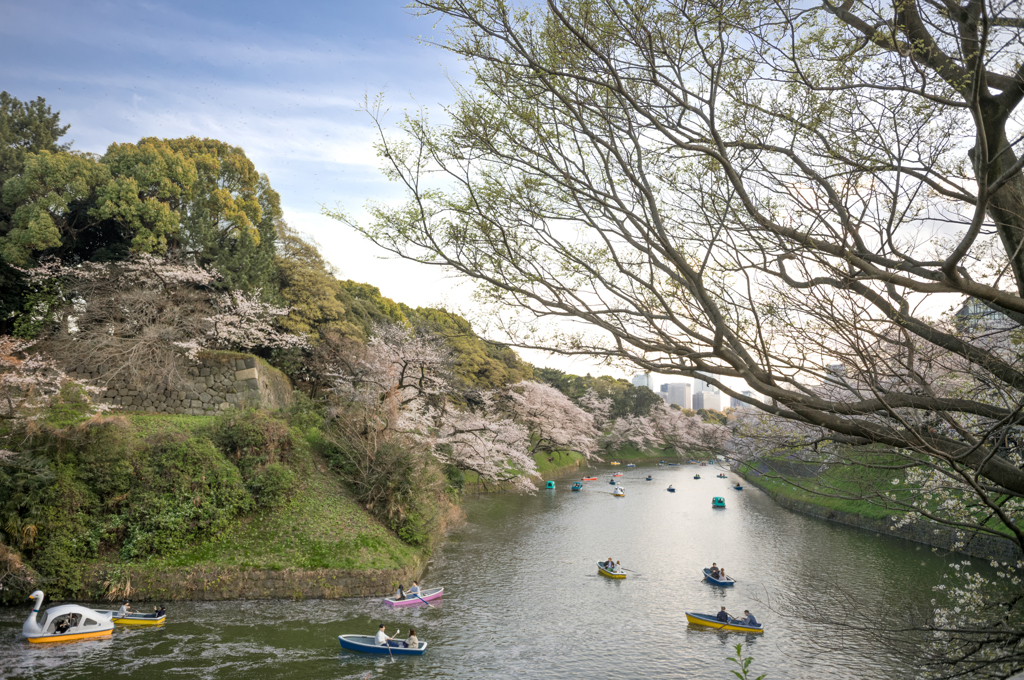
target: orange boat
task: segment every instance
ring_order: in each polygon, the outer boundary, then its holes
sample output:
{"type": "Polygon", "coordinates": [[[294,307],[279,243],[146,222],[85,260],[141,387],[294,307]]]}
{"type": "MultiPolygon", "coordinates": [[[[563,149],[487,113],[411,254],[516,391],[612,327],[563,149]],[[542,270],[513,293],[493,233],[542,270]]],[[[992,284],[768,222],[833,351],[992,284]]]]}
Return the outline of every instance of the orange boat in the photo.
{"type": "Polygon", "coordinates": [[[595,481],[598,479],[595,477],[586,477],[582,478],[582,481],[595,481]]]}

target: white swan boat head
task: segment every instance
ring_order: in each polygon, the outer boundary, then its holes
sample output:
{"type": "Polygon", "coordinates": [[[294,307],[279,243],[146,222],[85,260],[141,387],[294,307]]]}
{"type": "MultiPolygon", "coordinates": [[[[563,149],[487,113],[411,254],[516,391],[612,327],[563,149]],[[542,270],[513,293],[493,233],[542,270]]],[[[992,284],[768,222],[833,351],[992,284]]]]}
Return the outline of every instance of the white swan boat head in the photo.
{"type": "Polygon", "coordinates": [[[22,635],[32,643],[70,641],[106,636],[111,634],[114,624],[109,618],[89,608],[73,604],[60,605],[48,608],[45,612],[40,613],[45,593],[37,590],[29,596],[34,601],[33,608],[23,625],[22,635]]]}

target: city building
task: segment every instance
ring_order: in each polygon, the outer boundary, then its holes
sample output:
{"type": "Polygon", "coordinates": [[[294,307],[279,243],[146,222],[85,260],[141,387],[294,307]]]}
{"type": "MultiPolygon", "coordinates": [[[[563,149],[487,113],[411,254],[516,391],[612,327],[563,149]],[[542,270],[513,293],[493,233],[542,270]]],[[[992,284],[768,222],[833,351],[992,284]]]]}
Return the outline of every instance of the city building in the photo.
{"type": "Polygon", "coordinates": [[[719,393],[720,391],[718,388],[711,385],[703,380],[698,378],[694,378],[693,389],[693,394],[696,395],[697,393],[704,392],[719,393]]]}
{"type": "Polygon", "coordinates": [[[697,410],[703,409],[707,410],[722,411],[722,396],[720,392],[710,392],[705,391],[694,393],[692,399],[692,409],[697,410]]]}
{"type": "Polygon", "coordinates": [[[669,404],[674,404],[686,409],[690,409],[692,401],[692,386],[688,383],[670,383],[661,385],[660,396],[669,404]]]}
{"type": "MultiPolygon", "coordinates": [[[[752,408],[749,404],[735,397],[731,397],[731,406],[734,408],[752,408]]],[[[760,401],[757,395],[753,392],[749,390],[740,392],[742,395],[756,401],[760,401]]]]}
{"type": "Polygon", "coordinates": [[[655,391],[653,379],[649,373],[639,374],[633,377],[631,381],[634,386],[642,387],[646,387],[653,392],[655,391]]]}

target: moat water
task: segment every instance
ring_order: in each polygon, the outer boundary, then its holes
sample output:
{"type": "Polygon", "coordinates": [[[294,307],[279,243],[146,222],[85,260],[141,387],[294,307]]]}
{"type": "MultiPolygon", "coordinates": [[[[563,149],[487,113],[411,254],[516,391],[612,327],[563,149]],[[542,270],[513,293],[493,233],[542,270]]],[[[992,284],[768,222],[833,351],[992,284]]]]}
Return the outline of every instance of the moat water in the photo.
{"type": "Polygon", "coordinates": [[[108,678],[112,677],[365,679],[436,678],[732,678],[730,656],[739,642],[753,659],[751,678],[766,672],[769,679],[907,678],[914,674],[905,661],[853,632],[839,638],[828,628],[776,613],[777,605],[838,587],[864,613],[907,610],[929,601],[952,556],[935,554],[929,547],[811,518],[785,510],[755,488],[737,492],[710,467],[600,467],[581,493],[568,490],[580,473],[558,480],[558,489],[527,496],[496,494],[466,499],[467,525],[454,532],[430,565],[421,585],[446,587],[442,603],[394,610],[377,599],[169,603],[167,624],[154,630],[117,627],[110,639],[53,645],[31,645],[19,638],[21,625],[30,608],[0,609],[0,678],[108,678]],[[392,658],[340,650],[338,634],[374,634],[380,621],[405,633],[411,626],[428,645],[425,656],[392,658]],[[723,604],[735,615],[749,608],[766,627],[763,636],[719,632],[687,625],[683,611],[714,613],[723,604]],[[738,581],[727,590],[702,583],[700,569],[715,561],[738,581]],[[625,581],[598,577],[595,562],[610,556],[632,571],[625,581]],[[622,471],[626,497],[612,497],[611,471],[622,471]],[[712,496],[725,496],[726,510],[711,509],[712,496]]]}

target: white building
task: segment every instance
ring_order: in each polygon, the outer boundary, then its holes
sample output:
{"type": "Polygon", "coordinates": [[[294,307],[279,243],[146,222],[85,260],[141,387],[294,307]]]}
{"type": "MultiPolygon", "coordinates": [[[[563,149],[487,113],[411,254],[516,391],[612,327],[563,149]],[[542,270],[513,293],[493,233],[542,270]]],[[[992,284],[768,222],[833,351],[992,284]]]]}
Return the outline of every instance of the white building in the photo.
{"type": "Polygon", "coordinates": [[[693,395],[702,392],[719,393],[720,391],[718,388],[711,385],[703,380],[698,378],[694,378],[693,389],[693,395]]]}
{"type": "Polygon", "coordinates": [[[703,409],[707,410],[722,411],[722,396],[720,392],[711,392],[703,391],[694,393],[692,399],[692,409],[697,410],[703,409]]]}
{"type": "Polygon", "coordinates": [[[688,383],[670,383],[661,385],[660,397],[669,404],[674,404],[686,409],[690,409],[692,401],[692,386],[688,383]]]}
{"type": "Polygon", "coordinates": [[[655,391],[652,376],[648,373],[647,373],[634,376],[631,381],[634,386],[642,387],[646,387],[653,392],[655,391]]]}
{"type": "MultiPolygon", "coordinates": [[[[748,403],[734,397],[731,397],[731,406],[734,408],[752,408],[748,403]]],[[[759,397],[753,392],[749,390],[740,392],[742,395],[756,401],[760,401],[759,397]]]]}

